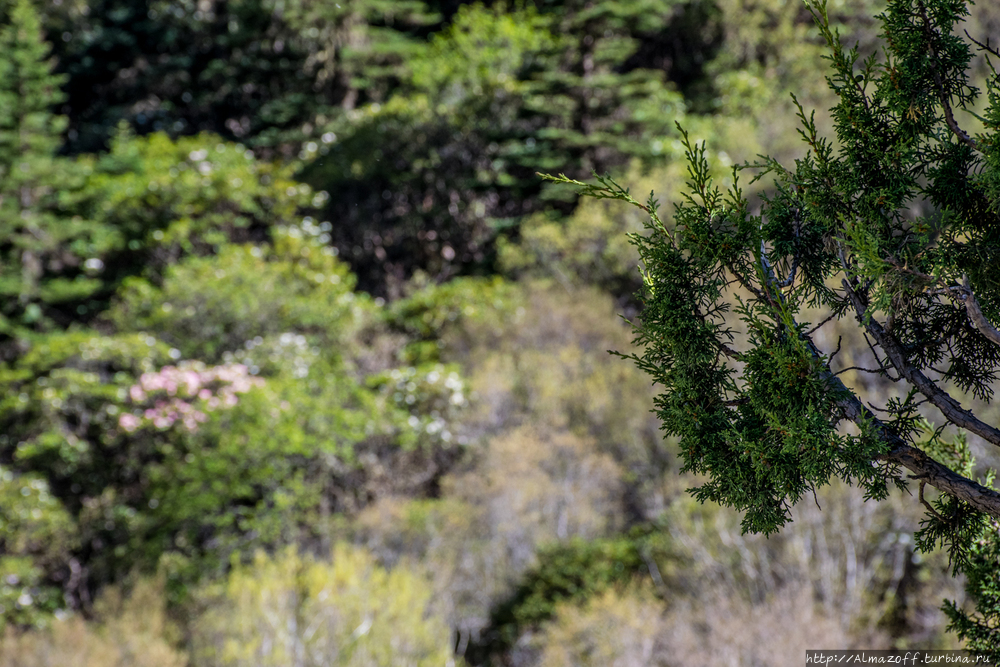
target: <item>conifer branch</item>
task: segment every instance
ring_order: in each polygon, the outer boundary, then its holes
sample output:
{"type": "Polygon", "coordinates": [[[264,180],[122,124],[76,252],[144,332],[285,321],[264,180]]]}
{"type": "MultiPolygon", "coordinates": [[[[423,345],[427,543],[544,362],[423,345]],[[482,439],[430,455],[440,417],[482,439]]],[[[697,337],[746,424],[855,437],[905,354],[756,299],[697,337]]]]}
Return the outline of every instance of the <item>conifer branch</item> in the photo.
{"type": "Polygon", "coordinates": [[[975,140],[959,126],[956,120],[938,68],[939,55],[934,36],[934,31],[931,25],[923,2],[918,0],[917,5],[927,39],[927,43],[932,55],[930,66],[944,114],[946,123],[951,131],[962,142],[974,150],[979,151],[979,147],[975,140]]]}
{"type": "MultiPolygon", "coordinates": [[[[883,461],[901,466],[912,472],[911,478],[930,485],[967,503],[971,506],[996,518],[1000,518],[1000,494],[961,475],[935,460],[919,449],[910,445],[894,432],[871,411],[860,400],[827,366],[822,374],[833,390],[841,396],[838,405],[844,417],[856,424],[862,431],[873,429],[877,435],[888,447],[888,451],[878,458],[883,461]]],[[[813,357],[820,360],[824,357],[812,341],[806,338],[806,343],[813,357]]]]}
{"type": "MultiPolygon", "coordinates": [[[[989,340],[1000,347],[1000,333],[985,316],[969,282],[967,275],[964,275],[962,285],[943,286],[930,291],[929,293],[945,295],[962,303],[965,307],[973,326],[989,340]]],[[[890,257],[886,261],[900,271],[911,274],[928,282],[940,284],[943,282],[933,276],[913,269],[901,264],[894,258],[890,257]]]]}
{"type": "MultiPolygon", "coordinates": [[[[823,377],[842,398],[837,402],[843,415],[862,428],[873,427],[878,436],[890,449],[879,458],[884,461],[899,465],[914,473],[911,477],[947,493],[996,518],[1000,518],[1000,494],[961,475],[935,460],[919,449],[908,444],[872,413],[827,365],[822,373],[823,377]]],[[[898,372],[915,386],[955,424],[980,435],[1000,447],[1000,431],[983,423],[961,407],[951,396],[941,390],[920,371],[907,363],[898,342],[872,318],[866,318],[866,309],[860,297],[845,278],[843,284],[857,312],[859,322],[868,330],[883,349],[898,372]]],[[[810,339],[805,337],[806,344],[815,359],[822,360],[823,356],[810,339]]],[[[775,280],[765,259],[765,276],[769,283],[775,280]]]]}
{"type": "Polygon", "coordinates": [[[870,315],[861,297],[845,278],[842,283],[854,307],[858,321],[872,336],[886,354],[896,371],[938,408],[947,419],[956,425],[978,435],[996,446],[1000,446],[1000,430],[983,422],[961,406],[955,399],[941,389],[920,370],[907,361],[899,342],[870,315]]]}

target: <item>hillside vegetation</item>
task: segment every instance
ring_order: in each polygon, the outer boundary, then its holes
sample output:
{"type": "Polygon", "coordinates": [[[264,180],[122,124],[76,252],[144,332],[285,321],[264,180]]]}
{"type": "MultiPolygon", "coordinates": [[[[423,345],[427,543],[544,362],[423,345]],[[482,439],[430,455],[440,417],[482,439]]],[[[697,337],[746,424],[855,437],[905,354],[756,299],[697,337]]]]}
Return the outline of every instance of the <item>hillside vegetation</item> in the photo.
{"type": "MultiPolygon", "coordinates": [[[[462,665],[603,666],[800,664],[805,648],[957,648],[940,608],[943,597],[966,604],[962,582],[951,579],[947,554],[915,552],[913,537],[924,511],[916,497],[896,491],[886,503],[865,502],[862,490],[834,484],[795,508],[791,525],[770,538],[742,533],[740,514],[692,499],[674,440],[662,437],[648,377],[610,351],[629,352],[641,278],[627,233],[643,233],[641,213],[543,181],[537,171],[581,178],[607,171],[642,194],[654,189],[668,212],[689,179],[680,127],[707,146],[714,174],[725,184],[733,166],[766,153],[791,163],[802,151],[791,93],[829,130],[826,46],[806,9],[788,0],[585,0],[477,3],[437,0],[0,0],[0,666],[462,665]]],[[[868,54],[877,51],[879,1],[841,0],[828,7],[843,39],[868,54]]],[[[1000,9],[983,1],[964,26],[976,37],[1000,32],[1000,9]]],[[[843,380],[897,391],[886,379],[847,373],[843,380]]],[[[835,334],[865,346],[847,321],[835,334]]],[[[867,365],[854,345],[848,365],[867,365]]]]}

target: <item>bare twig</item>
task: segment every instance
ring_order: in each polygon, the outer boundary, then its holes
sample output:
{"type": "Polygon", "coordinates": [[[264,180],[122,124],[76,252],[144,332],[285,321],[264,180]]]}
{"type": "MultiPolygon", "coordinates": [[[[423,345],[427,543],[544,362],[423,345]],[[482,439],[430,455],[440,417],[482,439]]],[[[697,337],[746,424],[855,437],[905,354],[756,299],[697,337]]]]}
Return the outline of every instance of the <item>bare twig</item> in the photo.
{"type": "Polygon", "coordinates": [[[838,336],[837,346],[835,350],[829,357],[827,362],[828,366],[832,364],[833,360],[836,356],[841,350],[842,336],[838,336]]]}
{"type": "Polygon", "coordinates": [[[898,377],[894,378],[883,368],[877,369],[869,369],[858,366],[852,366],[841,369],[834,374],[839,375],[851,370],[857,370],[868,373],[878,375],[882,375],[887,377],[894,382],[900,380],[898,377]]]}
{"type": "Polygon", "coordinates": [[[1000,51],[990,45],[988,37],[985,44],[972,37],[966,29],[964,32],[968,39],[982,50],[996,57],[1000,58],[1000,51]]]}
{"type": "Polygon", "coordinates": [[[918,497],[920,502],[930,514],[934,516],[941,521],[945,521],[944,517],[943,517],[924,499],[924,490],[926,483],[922,478],[919,483],[918,497]]]}

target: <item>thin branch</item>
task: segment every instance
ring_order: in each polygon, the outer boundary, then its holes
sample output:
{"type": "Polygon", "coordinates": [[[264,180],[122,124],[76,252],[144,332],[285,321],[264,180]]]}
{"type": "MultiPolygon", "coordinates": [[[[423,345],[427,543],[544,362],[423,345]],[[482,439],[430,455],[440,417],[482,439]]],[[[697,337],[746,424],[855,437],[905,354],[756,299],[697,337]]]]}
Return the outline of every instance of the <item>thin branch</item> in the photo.
{"type": "Polygon", "coordinates": [[[840,376],[841,374],[851,370],[857,370],[872,374],[886,376],[894,382],[899,380],[901,378],[893,378],[883,369],[869,369],[858,366],[852,366],[841,369],[834,374],[840,376]]]}
{"type": "Polygon", "coordinates": [[[835,310],[827,317],[818,324],[806,332],[806,336],[810,336],[823,326],[829,322],[833,319],[838,316],[838,312],[835,310]]]}
{"type": "Polygon", "coordinates": [[[864,338],[877,363],[881,366],[885,366],[886,364],[879,356],[874,346],[871,342],[866,331],[862,334],[864,338]]]}
{"type": "Polygon", "coordinates": [[[924,490],[926,483],[925,479],[921,479],[919,485],[918,497],[920,502],[930,514],[934,516],[941,521],[946,521],[924,498],[924,490]]]}
{"type": "Polygon", "coordinates": [[[964,32],[968,39],[982,50],[996,57],[1000,58],[1000,51],[999,51],[991,46],[988,37],[985,44],[972,37],[966,29],[964,32]]]}
{"type": "Polygon", "coordinates": [[[967,312],[975,328],[994,344],[1000,345],[1000,332],[989,321],[984,314],[978,301],[971,287],[967,276],[963,276],[963,285],[954,298],[964,303],[967,312]]]}
{"type": "MultiPolygon", "coordinates": [[[[838,340],[836,349],[829,357],[827,362],[828,366],[832,364],[833,360],[836,356],[841,350],[842,336],[838,336],[838,340]]],[[[808,333],[807,336],[808,338],[808,333]]]]}
{"type": "Polygon", "coordinates": [[[779,288],[785,288],[791,285],[794,281],[799,264],[799,258],[797,254],[794,253],[790,272],[786,279],[780,282],[776,283],[779,288]]]}
{"type": "Polygon", "coordinates": [[[742,355],[720,341],[716,341],[716,344],[721,353],[727,357],[735,361],[743,361],[742,355]]]}
{"type": "Polygon", "coordinates": [[[791,269],[787,278],[778,285],[781,289],[790,286],[794,281],[799,264],[798,242],[802,225],[801,214],[801,209],[797,207],[793,210],[794,216],[794,237],[796,241],[796,246],[793,253],[791,269]]]}

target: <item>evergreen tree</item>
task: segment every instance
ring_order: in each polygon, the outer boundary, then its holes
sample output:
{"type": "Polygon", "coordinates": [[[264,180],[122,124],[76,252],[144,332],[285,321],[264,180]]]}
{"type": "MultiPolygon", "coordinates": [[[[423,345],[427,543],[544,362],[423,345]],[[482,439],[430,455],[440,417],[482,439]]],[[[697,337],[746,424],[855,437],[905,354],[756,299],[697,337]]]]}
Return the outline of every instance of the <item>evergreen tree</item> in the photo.
{"type": "Polygon", "coordinates": [[[87,282],[42,285],[44,273],[55,264],[62,264],[60,244],[66,240],[67,229],[54,224],[59,196],[54,187],[66,188],[70,179],[65,164],[55,157],[66,120],[53,114],[51,109],[64,99],[60,88],[64,78],[52,74],[48,46],[42,37],[39,19],[30,0],[15,0],[4,8],[4,22],[0,30],[0,300],[0,337],[14,333],[20,326],[34,324],[43,318],[43,302],[53,303],[91,287],[87,282]]]}
{"type": "MultiPolygon", "coordinates": [[[[740,189],[737,170],[727,192],[716,186],[704,144],[686,143],[690,165],[689,192],[671,221],[660,219],[653,195],[643,204],[607,177],[582,187],[584,194],[627,201],[649,213],[648,235],[634,237],[643,261],[643,309],[636,325],[638,352],[630,357],[664,389],[655,404],[665,432],[679,437],[686,470],[706,476],[694,496],[743,510],[745,531],[775,533],[790,519],[789,508],[835,476],[860,486],[871,499],[886,499],[890,486],[915,487],[927,513],[917,544],[924,550],[946,545],[956,573],[965,573],[977,610],[973,615],[951,602],[944,609],[968,648],[1000,656],[1000,569],[997,565],[1000,496],[992,486],[993,473],[977,469],[964,439],[968,434],[1000,447],[1000,431],[988,415],[1000,362],[1000,174],[1000,82],[994,69],[985,110],[979,117],[969,111],[979,94],[966,77],[974,51],[956,29],[967,12],[965,0],[892,0],[880,18],[885,51],[863,60],[831,30],[824,2],[809,3],[830,49],[828,83],[840,99],[833,112],[837,141],[819,136],[813,115],[799,109],[806,154],[790,168],[768,158],[748,167],[775,180],[757,212],[740,189]],[[862,347],[868,341],[873,361],[861,368],[848,368],[823,328],[835,318],[855,319],[862,347]],[[866,391],[871,383],[845,383],[841,375],[853,369],[898,383],[903,392],[866,391]],[[738,334],[733,314],[745,324],[746,336],[738,334]],[[979,118],[982,131],[965,129],[979,118]],[[946,426],[958,432],[952,439],[943,435],[946,426]]],[[[995,58],[1000,52],[975,42],[995,58]]]]}
{"type": "Polygon", "coordinates": [[[53,154],[61,142],[60,136],[66,121],[52,114],[51,109],[65,99],[59,88],[64,82],[65,77],[51,75],[52,62],[48,60],[50,48],[42,38],[40,22],[32,3],[26,0],[14,0],[6,9],[6,23],[0,32],[0,43],[3,49],[4,59],[0,65],[3,76],[3,103],[0,112],[0,159],[5,168],[4,176],[7,180],[18,177],[16,171],[12,173],[9,167],[24,153],[53,154]]]}
{"type": "Polygon", "coordinates": [[[95,0],[87,3],[89,11],[66,18],[56,6],[46,9],[48,22],[62,30],[64,38],[54,43],[60,71],[67,74],[67,109],[71,121],[67,147],[72,153],[104,149],[119,122],[125,119],[140,134],[158,130],[184,135],[206,131],[268,150],[286,148],[303,138],[303,129],[342,110],[383,98],[399,76],[399,68],[417,37],[442,21],[437,11],[423,0],[345,0],[336,3],[307,0],[212,0],[194,3],[169,0],[95,0]]]}
{"type": "Polygon", "coordinates": [[[559,170],[576,176],[621,167],[633,161],[648,165],[661,160],[675,134],[674,121],[685,114],[685,101],[668,77],[674,73],[666,61],[642,50],[644,43],[684,34],[702,55],[711,51],[713,29],[691,30],[685,4],[674,0],[645,0],[634,2],[565,3],[521,8],[469,6],[460,9],[449,26],[412,53],[395,96],[366,105],[317,128],[317,141],[307,144],[305,179],[332,194],[327,214],[338,222],[333,242],[350,259],[365,289],[382,291],[419,269],[441,280],[460,272],[493,271],[496,233],[504,231],[516,236],[519,223],[526,214],[549,208],[563,214],[574,207],[576,198],[542,186],[534,175],[537,170],[559,170]]]}

